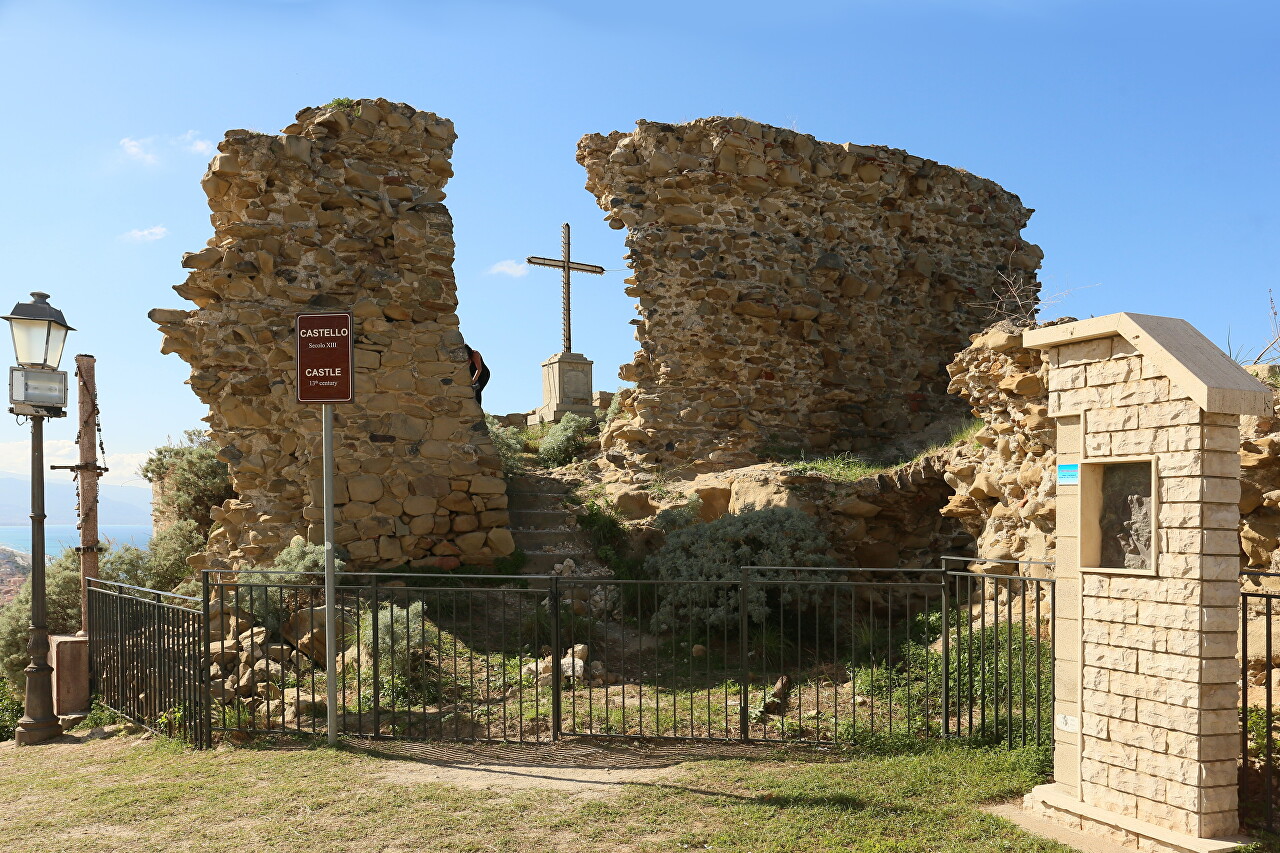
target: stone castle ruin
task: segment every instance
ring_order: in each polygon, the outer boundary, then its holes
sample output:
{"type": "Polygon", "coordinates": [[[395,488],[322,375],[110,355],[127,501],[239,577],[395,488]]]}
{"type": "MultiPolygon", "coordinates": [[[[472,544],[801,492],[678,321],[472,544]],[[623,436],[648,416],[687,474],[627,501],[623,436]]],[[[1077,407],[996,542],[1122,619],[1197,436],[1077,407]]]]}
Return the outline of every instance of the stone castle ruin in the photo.
{"type": "Polygon", "coordinates": [[[515,548],[507,527],[506,484],[471,389],[458,319],[451,215],[442,203],[455,134],[451,121],[380,99],[358,101],[345,108],[306,108],[279,137],[237,129],[227,133],[203,180],[215,233],[207,248],[183,257],[190,276],[174,290],[197,305],[193,311],[155,310],[150,315],[164,333],[163,353],[176,353],[193,366],[189,385],[211,411],[206,419],[239,497],[213,510],[215,530],[197,567],[234,568],[266,562],[297,534],[321,542],[320,408],[295,403],[294,316],[303,312],[350,310],[354,316],[357,403],[335,406],[336,540],[358,567],[449,567],[489,563],[515,548]]]}
{"type": "Polygon", "coordinates": [[[895,149],[817,142],[814,137],[740,118],[708,118],[679,126],[640,121],[635,132],[585,136],[577,157],[612,228],[628,228],[629,295],[639,298],[635,333],[641,349],[619,375],[637,386],[623,392],[623,410],[632,416],[611,426],[601,439],[609,463],[622,469],[687,467],[695,471],[750,464],[761,445],[777,444],[816,452],[861,451],[965,413],[964,403],[947,393],[946,365],[995,314],[1033,311],[1039,286],[1034,276],[1043,252],[1019,236],[1031,213],[1017,197],[990,181],[895,149]]]}
{"type": "MultiPolygon", "coordinates": [[[[802,134],[741,119],[709,118],[678,126],[639,121],[635,133],[584,136],[577,155],[612,228],[628,228],[629,294],[638,298],[640,352],[619,373],[637,386],[622,393],[623,413],[600,436],[607,480],[655,470],[715,471],[750,464],[770,445],[812,452],[866,451],[962,418],[966,403],[948,392],[948,364],[992,316],[1026,314],[1036,304],[1040,250],[1019,237],[1031,211],[993,182],[891,148],[824,143],[802,134]]],[[[306,110],[279,136],[230,130],[204,178],[215,232],[207,248],[183,257],[190,276],[174,289],[198,307],[190,311],[157,309],[150,314],[165,335],[163,348],[192,364],[191,387],[211,409],[207,419],[239,497],[214,510],[215,531],[197,567],[231,568],[265,564],[297,534],[320,541],[319,409],[294,402],[293,317],[303,311],[352,310],[356,325],[357,403],[337,408],[337,540],[358,568],[482,566],[514,551],[500,464],[471,394],[458,322],[451,220],[443,201],[455,133],[449,120],[380,99],[306,110]]]]}

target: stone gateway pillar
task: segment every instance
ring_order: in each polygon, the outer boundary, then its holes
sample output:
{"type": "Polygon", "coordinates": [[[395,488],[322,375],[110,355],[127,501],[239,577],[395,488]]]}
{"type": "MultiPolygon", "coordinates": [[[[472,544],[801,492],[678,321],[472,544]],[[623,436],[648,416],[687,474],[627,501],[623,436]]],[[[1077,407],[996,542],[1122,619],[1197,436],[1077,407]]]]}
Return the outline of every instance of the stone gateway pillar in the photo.
{"type": "Polygon", "coordinates": [[[1237,839],[1237,761],[1239,753],[1238,576],[1239,416],[1271,414],[1271,393],[1184,320],[1123,313],[1025,332],[1024,345],[1048,351],[1049,414],[1057,424],[1057,615],[1054,782],[1027,795],[1026,808],[1068,826],[1143,851],[1207,851],[1232,849],[1237,839]]]}

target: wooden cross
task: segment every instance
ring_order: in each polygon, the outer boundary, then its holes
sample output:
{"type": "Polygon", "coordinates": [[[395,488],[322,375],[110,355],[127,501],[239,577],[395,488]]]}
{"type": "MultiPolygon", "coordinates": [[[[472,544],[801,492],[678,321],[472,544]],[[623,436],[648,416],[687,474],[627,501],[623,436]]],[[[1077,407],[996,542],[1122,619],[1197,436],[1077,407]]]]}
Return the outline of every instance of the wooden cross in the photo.
{"type": "Polygon", "coordinates": [[[572,272],[578,272],[598,275],[602,275],[606,270],[601,266],[579,263],[570,260],[570,226],[565,222],[562,227],[562,258],[558,260],[533,256],[527,257],[526,262],[531,265],[556,268],[562,270],[563,336],[563,350],[566,354],[572,351],[570,318],[571,312],[570,278],[572,272]]]}

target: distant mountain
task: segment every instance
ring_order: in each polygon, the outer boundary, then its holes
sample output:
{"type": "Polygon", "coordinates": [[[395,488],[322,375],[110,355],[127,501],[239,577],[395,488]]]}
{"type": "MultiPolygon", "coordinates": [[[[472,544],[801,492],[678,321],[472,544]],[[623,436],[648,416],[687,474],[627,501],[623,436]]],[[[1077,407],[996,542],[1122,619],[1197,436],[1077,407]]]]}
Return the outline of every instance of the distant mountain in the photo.
{"type": "MultiPolygon", "coordinates": [[[[129,486],[102,485],[100,489],[99,510],[99,524],[104,525],[144,525],[150,523],[151,492],[149,488],[129,486]]],[[[0,527],[30,524],[30,480],[0,473],[0,527]]],[[[46,510],[48,524],[76,524],[78,520],[76,513],[76,488],[74,482],[46,480],[46,510]]]]}

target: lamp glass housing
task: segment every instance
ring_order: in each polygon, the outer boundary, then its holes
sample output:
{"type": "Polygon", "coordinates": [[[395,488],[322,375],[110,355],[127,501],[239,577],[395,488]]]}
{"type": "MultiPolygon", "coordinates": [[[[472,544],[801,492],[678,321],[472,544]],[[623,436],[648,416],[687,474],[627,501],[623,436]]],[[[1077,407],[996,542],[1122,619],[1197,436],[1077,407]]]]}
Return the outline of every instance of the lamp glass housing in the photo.
{"type": "Polygon", "coordinates": [[[10,367],[10,402],[14,404],[27,405],[42,408],[65,408],[68,397],[68,378],[66,372],[40,368],[10,367]]]}
{"type": "Polygon", "coordinates": [[[56,370],[59,365],[66,339],[68,328],[52,320],[20,318],[9,319],[16,358],[19,364],[28,367],[56,370]]]}

